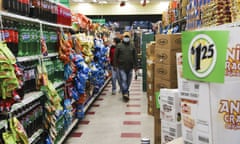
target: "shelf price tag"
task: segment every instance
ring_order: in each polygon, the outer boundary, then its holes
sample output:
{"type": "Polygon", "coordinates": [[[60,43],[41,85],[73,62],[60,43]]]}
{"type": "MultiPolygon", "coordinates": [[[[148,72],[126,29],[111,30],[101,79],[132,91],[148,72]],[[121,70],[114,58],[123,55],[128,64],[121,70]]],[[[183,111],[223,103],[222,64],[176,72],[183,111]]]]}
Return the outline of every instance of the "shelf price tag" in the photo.
{"type": "Polygon", "coordinates": [[[224,81],[225,68],[226,56],[228,41],[229,35],[229,31],[215,30],[213,31],[201,31],[187,32],[183,32],[182,37],[182,41],[183,63],[183,77],[187,79],[201,81],[206,82],[210,82],[223,83],[224,81]]]}

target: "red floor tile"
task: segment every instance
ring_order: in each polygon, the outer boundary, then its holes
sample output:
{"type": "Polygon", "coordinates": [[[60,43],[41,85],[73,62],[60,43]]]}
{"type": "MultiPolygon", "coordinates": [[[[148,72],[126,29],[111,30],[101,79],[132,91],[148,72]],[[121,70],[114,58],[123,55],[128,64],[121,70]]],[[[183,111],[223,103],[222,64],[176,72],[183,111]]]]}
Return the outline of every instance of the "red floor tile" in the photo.
{"type": "Polygon", "coordinates": [[[99,107],[101,105],[97,104],[92,104],[91,107],[99,107]]]}
{"type": "Polygon", "coordinates": [[[86,120],[82,120],[78,123],[81,125],[88,125],[90,121],[86,120]]]}
{"type": "Polygon", "coordinates": [[[141,107],[141,105],[139,104],[128,104],[125,106],[130,107],[141,107]]]}
{"type": "Polygon", "coordinates": [[[98,98],[95,100],[100,101],[105,100],[102,98],[98,98]]]}
{"type": "Polygon", "coordinates": [[[121,133],[121,137],[124,138],[140,138],[141,137],[141,133],[121,133]]]}
{"type": "Polygon", "coordinates": [[[142,113],[140,112],[125,112],[125,115],[140,115],[142,113]]]}
{"type": "Polygon", "coordinates": [[[82,133],[80,132],[74,132],[70,134],[70,137],[78,137],[78,138],[82,136],[82,133]]]}
{"type": "Polygon", "coordinates": [[[101,93],[101,96],[103,96],[107,95],[107,93],[101,93]]]}
{"type": "Polygon", "coordinates": [[[141,121],[123,121],[123,125],[141,125],[141,121]]]}
{"type": "Polygon", "coordinates": [[[96,112],[92,112],[90,111],[85,113],[88,115],[94,115],[95,113],[96,112]]]}

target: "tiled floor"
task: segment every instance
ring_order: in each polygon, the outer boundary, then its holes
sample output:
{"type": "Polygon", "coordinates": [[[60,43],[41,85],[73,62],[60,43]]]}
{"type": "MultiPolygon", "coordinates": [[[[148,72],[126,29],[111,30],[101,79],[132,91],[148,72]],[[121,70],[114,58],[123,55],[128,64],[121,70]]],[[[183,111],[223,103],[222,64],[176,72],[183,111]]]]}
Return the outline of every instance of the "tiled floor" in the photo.
{"type": "Polygon", "coordinates": [[[65,143],[66,144],[141,144],[141,138],[145,137],[150,138],[151,143],[153,143],[154,137],[154,121],[153,116],[148,115],[147,110],[147,100],[146,93],[142,91],[142,78],[138,77],[137,81],[133,79],[130,90],[130,98],[129,102],[123,102],[122,97],[120,93],[116,95],[111,95],[111,82],[109,83],[101,94],[92,105],[88,111],[84,119],[80,121],[75,130],[72,131],[65,143]]]}

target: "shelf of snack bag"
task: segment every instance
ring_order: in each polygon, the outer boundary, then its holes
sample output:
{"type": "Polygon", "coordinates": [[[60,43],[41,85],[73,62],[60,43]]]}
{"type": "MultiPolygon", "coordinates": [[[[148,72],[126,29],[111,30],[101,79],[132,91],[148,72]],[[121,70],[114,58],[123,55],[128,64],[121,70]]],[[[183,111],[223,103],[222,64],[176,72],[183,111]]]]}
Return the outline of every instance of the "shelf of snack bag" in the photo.
{"type": "MultiPolygon", "coordinates": [[[[5,40],[5,43],[1,42],[1,52],[4,56],[4,60],[1,61],[2,69],[7,66],[6,73],[0,75],[1,77],[5,91],[1,91],[2,95],[1,102],[1,123],[8,123],[12,120],[14,124],[19,124],[22,128],[24,139],[16,139],[16,135],[10,136],[20,129],[13,127],[1,127],[1,132],[4,136],[0,138],[0,142],[9,141],[4,135],[8,135],[16,141],[22,141],[30,143],[43,143],[47,141],[55,142],[60,139],[67,127],[64,120],[63,115],[68,112],[61,103],[64,99],[64,88],[65,82],[63,78],[63,64],[58,58],[57,43],[59,29],[67,30],[71,28],[71,13],[69,9],[59,4],[47,1],[48,5],[55,7],[55,11],[44,10],[42,9],[41,13],[36,13],[40,8],[31,6],[25,3],[25,11],[8,7],[8,1],[2,1],[4,8],[0,10],[1,26],[1,41],[5,40]],[[49,136],[46,140],[45,134],[47,132],[49,136]],[[47,127],[52,123],[55,127],[47,127]],[[50,23],[46,21],[51,20],[50,23]]],[[[69,116],[67,120],[69,125],[72,121],[73,116],[69,116]]]]}
{"type": "Polygon", "coordinates": [[[187,0],[171,0],[169,3],[168,10],[163,12],[162,17],[162,22],[160,23],[160,27],[159,32],[165,34],[174,33],[178,33],[185,30],[186,26],[186,14],[187,0]]]}
{"type": "Polygon", "coordinates": [[[80,14],[73,14],[74,18],[73,17],[74,32],[72,32],[76,34],[71,34],[67,31],[61,30],[58,36],[59,42],[59,46],[58,50],[59,58],[64,64],[65,95],[64,107],[68,107],[72,104],[74,110],[72,119],[69,123],[64,134],[60,139],[56,141],[59,144],[63,142],[76,124],[77,124],[78,120],[84,118],[86,112],[89,107],[95,99],[100,93],[109,81],[109,76],[108,71],[109,67],[108,58],[108,48],[104,45],[103,41],[102,32],[95,31],[100,28],[99,25],[92,25],[89,19],[80,14]],[[79,32],[80,29],[85,32],[79,32]]]}

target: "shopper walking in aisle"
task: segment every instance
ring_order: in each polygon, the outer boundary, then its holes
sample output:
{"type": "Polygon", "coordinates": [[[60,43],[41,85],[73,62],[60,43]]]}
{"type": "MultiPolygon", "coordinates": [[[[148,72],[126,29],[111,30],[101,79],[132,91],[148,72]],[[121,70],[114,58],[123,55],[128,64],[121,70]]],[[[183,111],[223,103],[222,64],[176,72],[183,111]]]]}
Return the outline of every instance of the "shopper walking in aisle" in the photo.
{"type": "Polygon", "coordinates": [[[112,73],[112,95],[115,95],[116,93],[116,82],[117,80],[120,88],[121,91],[121,85],[120,81],[118,68],[113,66],[114,60],[114,54],[117,44],[118,44],[122,41],[118,38],[116,36],[113,40],[112,44],[110,48],[110,55],[109,53],[111,67],[112,73]]]}
{"type": "Polygon", "coordinates": [[[122,91],[123,99],[127,101],[129,100],[129,88],[131,83],[133,72],[133,68],[136,72],[137,70],[137,60],[135,47],[133,43],[131,41],[131,37],[129,32],[124,32],[122,42],[117,45],[114,56],[114,67],[119,69],[119,73],[122,91]]]}

